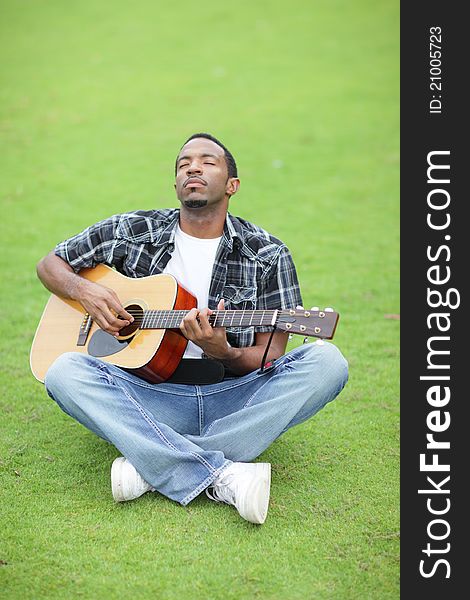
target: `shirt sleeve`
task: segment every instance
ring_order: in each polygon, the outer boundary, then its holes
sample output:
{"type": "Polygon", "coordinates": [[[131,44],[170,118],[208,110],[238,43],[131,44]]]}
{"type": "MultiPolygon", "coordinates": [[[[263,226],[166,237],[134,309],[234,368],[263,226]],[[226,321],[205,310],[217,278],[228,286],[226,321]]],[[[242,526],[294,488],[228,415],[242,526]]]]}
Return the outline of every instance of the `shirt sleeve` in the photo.
{"type": "MultiPolygon", "coordinates": [[[[265,278],[261,293],[258,298],[257,309],[265,310],[286,309],[295,308],[299,305],[302,305],[302,298],[296,270],[291,254],[287,247],[283,246],[277,259],[265,278]]],[[[255,332],[268,332],[273,329],[270,327],[256,327],[255,332]]]]}
{"type": "Polygon", "coordinates": [[[54,249],[54,253],[65,261],[77,272],[84,268],[97,266],[97,264],[104,263],[112,265],[113,250],[115,245],[115,235],[117,226],[119,222],[120,215],[115,215],[89,227],[80,233],[58,244],[54,249]]]}

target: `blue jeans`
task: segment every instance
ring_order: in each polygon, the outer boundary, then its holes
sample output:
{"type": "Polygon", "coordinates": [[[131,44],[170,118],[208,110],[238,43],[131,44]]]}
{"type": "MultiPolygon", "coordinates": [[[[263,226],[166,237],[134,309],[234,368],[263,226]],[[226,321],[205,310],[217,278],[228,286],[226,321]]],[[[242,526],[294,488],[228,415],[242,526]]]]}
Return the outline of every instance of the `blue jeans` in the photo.
{"type": "Polygon", "coordinates": [[[210,485],[220,472],[234,461],[248,462],[260,455],[274,440],[291,427],[305,421],[338,395],[347,381],[347,362],[335,345],[311,343],[294,349],[274,362],[273,366],[263,373],[255,371],[244,376],[209,385],[151,384],[119,368],[85,354],[67,353],[59,357],[48,370],[45,381],[47,392],[64,411],[92,431],[118,448],[148,483],[165,496],[186,505],[210,485]]]}

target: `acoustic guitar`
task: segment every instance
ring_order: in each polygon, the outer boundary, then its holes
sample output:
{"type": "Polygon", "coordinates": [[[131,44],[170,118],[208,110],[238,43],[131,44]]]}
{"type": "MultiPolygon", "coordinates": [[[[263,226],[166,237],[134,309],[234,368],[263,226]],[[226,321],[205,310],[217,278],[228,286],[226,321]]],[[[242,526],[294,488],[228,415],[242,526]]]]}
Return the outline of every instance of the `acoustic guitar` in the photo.
{"type": "MultiPolygon", "coordinates": [[[[181,360],[188,342],[179,329],[179,324],[190,309],[197,306],[197,299],[181,285],[171,274],[161,274],[138,278],[129,278],[105,265],[99,265],[93,268],[80,270],[80,275],[89,280],[113,289],[128,312],[134,316],[133,323],[121,329],[117,338],[101,330],[78,301],[64,299],[52,294],[46,305],[33,341],[30,358],[32,372],[39,381],[43,382],[48,369],[58,356],[66,352],[81,352],[101,359],[127,370],[152,383],[160,383],[171,377],[181,360]]],[[[339,315],[331,309],[318,310],[315,306],[312,310],[297,309],[283,310],[215,310],[208,319],[213,327],[234,327],[271,326],[280,331],[331,340],[334,334],[339,315]]]]}

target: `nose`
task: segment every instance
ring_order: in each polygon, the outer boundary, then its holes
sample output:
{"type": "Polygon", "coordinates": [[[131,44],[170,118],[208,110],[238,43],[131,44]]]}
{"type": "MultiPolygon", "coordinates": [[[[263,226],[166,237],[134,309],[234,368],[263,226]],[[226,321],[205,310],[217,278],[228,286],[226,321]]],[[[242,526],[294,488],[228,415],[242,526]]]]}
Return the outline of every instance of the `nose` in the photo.
{"type": "Polygon", "coordinates": [[[188,176],[193,175],[202,174],[202,168],[201,164],[197,161],[193,161],[188,165],[187,170],[187,172],[188,176]]]}

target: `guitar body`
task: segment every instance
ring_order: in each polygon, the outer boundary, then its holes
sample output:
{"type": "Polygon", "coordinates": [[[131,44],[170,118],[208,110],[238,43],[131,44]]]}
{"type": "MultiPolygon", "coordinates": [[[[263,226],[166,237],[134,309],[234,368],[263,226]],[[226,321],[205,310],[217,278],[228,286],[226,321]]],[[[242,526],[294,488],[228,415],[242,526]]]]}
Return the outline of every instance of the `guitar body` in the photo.
{"type": "MultiPolygon", "coordinates": [[[[130,371],[134,374],[153,383],[163,382],[171,376],[180,362],[187,345],[187,340],[178,329],[132,329],[132,325],[121,332],[126,334],[117,339],[103,331],[89,319],[83,307],[76,301],[62,299],[52,294],[46,306],[35,335],[31,351],[30,360],[32,372],[39,381],[44,382],[46,372],[57,357],[66,352],[79,352],[97,357],[105,361],[130,371]]],[[[135,314],[148,310],[189,310],[197,305],[197,299],[176,281],[173,276],[166,274],[155,275],[136,279],[127,277],[105,265],[99,265],[91,269],[84,269],[79,274],[85,278],[114,290],[125,308],[135,314]]]]}

